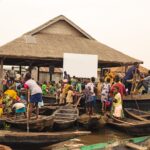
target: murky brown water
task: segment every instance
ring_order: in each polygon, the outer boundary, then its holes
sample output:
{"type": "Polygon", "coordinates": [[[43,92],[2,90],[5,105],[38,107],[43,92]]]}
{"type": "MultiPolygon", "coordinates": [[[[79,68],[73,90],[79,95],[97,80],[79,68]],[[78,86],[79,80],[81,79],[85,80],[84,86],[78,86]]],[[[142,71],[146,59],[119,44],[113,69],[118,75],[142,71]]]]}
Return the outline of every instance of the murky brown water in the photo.
{"type": "MultiPolygon", "coordinates": [[[[53,145],[51,145],[47,147],[38,149],[36,147],[36,150],[79,150],[79,148],[80,146],[94,144],[103,142],[107,142],[113,140],[117,140],[127,138],[128,138],[132,137],[122,132],[120,132],[117,130],[115,130],[111,128],[106,127],[102,127],[99,131],[91,133],[90,135],[78,137],[74,139],[70,139],[70,140],[53,145]]],[[[24,150],[23,148],[19,149],[12,149],[15,150],[24,150]]],[[[31,148],[29,148],[31,149],[27,148],[26,150],[28,149],[29,150],[35,150],[31,148]]]]}
{"type": "Polygon", "coordinates": [[[128,138],[132,137],[124,133],[120,132],[117,130],[113,130],[110,128],[105,128],[107,127],[103,128],[98,132],[97,133],[93,133],[90,135],[79,137],[75,139],[66,141],[64,142],[60,142],[62,143],[57,144],[44,148],[41,149],[44,150],[78,150],[81,145],[87,145],[94,144],[98,143],[105,142],[113,140],[117,140],[127,138],[128,138]]]}

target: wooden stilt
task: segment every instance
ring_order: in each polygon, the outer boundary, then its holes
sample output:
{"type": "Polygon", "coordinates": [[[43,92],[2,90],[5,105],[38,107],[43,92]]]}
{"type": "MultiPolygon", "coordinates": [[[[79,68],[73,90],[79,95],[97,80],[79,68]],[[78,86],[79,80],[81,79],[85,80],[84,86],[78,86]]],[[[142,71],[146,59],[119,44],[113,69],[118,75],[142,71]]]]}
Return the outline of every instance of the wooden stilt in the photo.
{"type": "Polygon", "coordinates": [[[40,76],[39,71],[40,73],[40,67],[38,65],[38,69],[37,80],[39,81],[40,76]]]}
{"type": "Polygon", "coordinates": [[[2,84],[3,76],[3,58],[1,58],[0,61],[0,89],[2,92],[3,88],[2,84]]]}
{"type": "Polygon", "coordinates": [[[20,64],[19,69],[19,74],[21,75],[22,68],[20,64]]]}

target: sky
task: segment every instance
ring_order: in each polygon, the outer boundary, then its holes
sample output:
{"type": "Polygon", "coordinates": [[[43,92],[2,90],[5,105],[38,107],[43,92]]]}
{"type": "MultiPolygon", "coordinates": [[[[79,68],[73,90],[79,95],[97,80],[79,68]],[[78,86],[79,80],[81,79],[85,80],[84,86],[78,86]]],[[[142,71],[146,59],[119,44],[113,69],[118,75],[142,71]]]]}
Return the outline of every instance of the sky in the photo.
{"type": "Polygon", "coordinates": [[[150,69],[150,53],[149,55],[150,47],[150,0],[0,0],[0,46],[4,45],[5,43],[9,42],[27,32],[35,28],[59,15],[64,15],[88,33],[98,41],[118,50],[124,53],[140,60],[144,61],[143,66],[150,69]]]}

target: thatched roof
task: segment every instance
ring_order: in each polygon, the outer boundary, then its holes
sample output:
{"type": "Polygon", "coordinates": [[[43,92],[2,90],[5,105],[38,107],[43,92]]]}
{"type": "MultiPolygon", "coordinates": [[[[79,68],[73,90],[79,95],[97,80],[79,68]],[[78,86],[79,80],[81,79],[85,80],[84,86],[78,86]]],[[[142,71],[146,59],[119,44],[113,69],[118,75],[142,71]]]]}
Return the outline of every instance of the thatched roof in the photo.
{"type": "MultiPolygon", "coordinates": [[[[123,66],[121,67],[114,67],[110,68],[111,71],[117,73],[125,73],[125,67],[123,66]]],[[[140,65],[139,68],[140,72],[144,74],[148,74],[149,69],[146,68],[140,65]]],[[[128,66],[127,70],[128,69],[132,66],[128,66]]]]}
{"type": "Polygon", "coordinates": [[[41,26],[29,32],[7,44],[1,47],[0,48],[0,57],[5,58],[4,64],[12,64],[29,65],[45,66],[52,65],[62,67],[63,59],[63,54],[66,53],[92,54],[98,55],[99,66],[117,66],[127,64],[133,64],[134,62],[143,63],[140,61],[124,54],[112,48],[97,41],[67,18],[61,15],[48,22],[41,26]]]}

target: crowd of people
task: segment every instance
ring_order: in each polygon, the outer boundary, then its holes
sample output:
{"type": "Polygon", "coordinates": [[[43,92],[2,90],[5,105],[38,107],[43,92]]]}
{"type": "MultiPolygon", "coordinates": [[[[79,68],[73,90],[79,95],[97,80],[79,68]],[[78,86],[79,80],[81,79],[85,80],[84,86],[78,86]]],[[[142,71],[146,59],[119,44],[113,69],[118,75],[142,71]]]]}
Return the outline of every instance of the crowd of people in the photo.
{"type": "MultiPolygon", "coordinates": [[[[72,78],[68,75],[66,71],[64,73],[64,79],[60,81],[60,82],[56,84],[52,84],[52,86],[54,90],[53,94],[56,95],[56,99],[58,104],[65,104],[67,103],[80,104],[85,106],[87,114],[91,115],[96,112],[98,111],[96,110],[101,108],[97,106],[96,100],[100,100],[102,104],[101,112],[104,113],[108,110],[111,110],[112,115],[121,118],[123,117],[123,110],[122,106],[123,100],[124,95],[134,94],[138,94],[150,93],[150,71],[145,75],[141,72],[139,70],[139,64],[135,63],[132,67],[129,68],[124,77],[120,77],[120,76],[109,71],[104,74],[105,75],[101,77],[98,82],[96,82],[94,76],[90,79],[86,79],[76,78],[74,75],[72,78]]],[[[50,92],[49,87],[51,86],[45,86],[47,84],[44,84],[44,87],[48,90],[45,91],[50,92]]],[[[43,92],[44,93],[45,89],[43,92]]]]}
{"type": "Polygon", "coordinates": [[[18,75],[19,74],[14,71],[14,68],[12,68],[12,70],[6,73],[6,74],[2,82],[3,88],[3,89],[0,94],[0,118],[4,114],[8,117],[15,115],[15,117],[16,117],[21,114],[24,113],[24,116],[27,117],[27,113],[26,115],[27,109],[28,104],[29,106],[29,120],[31,116],[33,111],[37,112],[36,113],[36,118],[38,118],[39,111],[39,107],[43,105],[42,94],[42,90],[40,85],[38,85],[38,83],[31,78],[31,75],[28,71],[24,76],[18,75]],[[11,71],[14,72],[15,73],[11,73],[11,71]]]}
{"type": "Polygon", "coordinates": [[[17,117],[17,114],[24,113],[25,118],[28,104],[30,109],[29,114],[29,119],[32,115],[32,112],[35,111],[36,113],[36,118],[38,118],[39,111],[39,107],[43,106],[42,95],[50,95],[56,97],[56,101],[59,105],[66,104],[72,104],[75,106],[79,105],[85,107],[86,113],[90,116],[97,112],[99,110],[103,113],[110,111],[112,116],[119,118],[123,118],[123,99],[124,95],[139,93],[143,94],[146,93],[150,93],[150,70],[147,75],[145,75],[139,71],[139,64],[136,63],[128,70],[123,78],[116,74],[113,74],[109,71],[102,76],[97,83],[96,80],[93,76],[89,79],[78,78],[74,76],[70,77],[65,70],[63,79],[56,83],[53,81],[40,83],[33,80],[30,73],[27,73],[23,76],[16,73],[13,68],[9,73],[7,73],[2,82],[3,86],[3,91],[1,91],[0,104],[0,118],[4,112],[8,116],[14,113],[17,117]],[[102,105],[101,110],[100,109],[100,106],[97,106],[97,100],[101,101],[102,105]]]}

